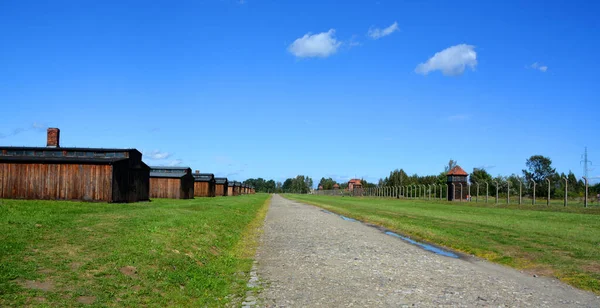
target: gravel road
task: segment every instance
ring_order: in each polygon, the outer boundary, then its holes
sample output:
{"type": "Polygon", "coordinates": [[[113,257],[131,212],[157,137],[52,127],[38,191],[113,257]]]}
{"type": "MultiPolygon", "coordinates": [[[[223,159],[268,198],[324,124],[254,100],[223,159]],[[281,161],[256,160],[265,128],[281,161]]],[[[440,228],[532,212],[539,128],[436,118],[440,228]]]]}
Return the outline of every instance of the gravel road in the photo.
{"type": "Polygon", "coordinates": [[[358,222],[347,221],[334,214],[326,213],[317,207],[287,200],[275,194],[266,219],[261,244],[257,252],[256,274],[265,287],[258,297],[257,305],[269,307],[312,307],[316,306],[337,307],[361,306],[378,307],[600,307],[600,297],[571,287],[555,279],[534,277],[515,270],[473,258],[453,258],[437,255],[384,233],[377,229],[358,222]]]}

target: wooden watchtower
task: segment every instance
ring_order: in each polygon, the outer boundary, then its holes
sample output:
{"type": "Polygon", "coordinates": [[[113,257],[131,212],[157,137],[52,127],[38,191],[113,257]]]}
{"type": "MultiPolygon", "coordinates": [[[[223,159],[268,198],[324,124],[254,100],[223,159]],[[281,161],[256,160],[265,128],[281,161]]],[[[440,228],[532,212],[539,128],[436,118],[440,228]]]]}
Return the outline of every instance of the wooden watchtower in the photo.
{"type": "Polygon", "coordinates": [[[466,200],[468,192],[468,185],[467,180],[468,174],[458,165],[453,168],[447,173],[447,181],[448,201],[461,200],[466,200]]]}

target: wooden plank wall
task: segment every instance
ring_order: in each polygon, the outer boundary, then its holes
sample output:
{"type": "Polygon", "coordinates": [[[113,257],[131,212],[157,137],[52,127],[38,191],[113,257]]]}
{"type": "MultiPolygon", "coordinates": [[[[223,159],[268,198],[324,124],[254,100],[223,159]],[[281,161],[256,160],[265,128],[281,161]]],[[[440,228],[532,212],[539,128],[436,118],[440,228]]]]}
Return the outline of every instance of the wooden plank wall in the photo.
{"type": "Polygon", "coordinates": [[[0,198],[15,199],[71,200],[98,201],[112,202],[112,165],[60,164],[10,163],[1,163],[0,168],[0,198]]]}
{"type": "Polygon", "coordinates": [[[194,196],[197,197],[215,197],[215,185],[214,183],[206,182],[195,182],[194,185],[194,196]]]}
{"type": "Polygon", "coordinates": [[[234,196],[234,187],[232,186],[228,186],[227,189],[227,196],[234,196]]]}
{"type": "Polygon", "coordinates": [[[177,178],[150,178],[150,198],[161,198],[180,199],[184,197],[182,189],[181,179],[177,178]]]}
{"type": "Polygon", "coordinates": [[[225,186],[225,184],[215,184],[215,196],[227,196],[227,192],[228,192],[225,186]]]}

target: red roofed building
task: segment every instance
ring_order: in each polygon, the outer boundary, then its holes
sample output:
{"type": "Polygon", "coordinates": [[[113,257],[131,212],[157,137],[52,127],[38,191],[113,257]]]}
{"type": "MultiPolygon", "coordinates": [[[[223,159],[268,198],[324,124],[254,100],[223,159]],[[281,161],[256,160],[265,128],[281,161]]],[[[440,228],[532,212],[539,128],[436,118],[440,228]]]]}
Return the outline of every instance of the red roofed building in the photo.
{"type": "Polygon", "coordinates": [[[468,189],[468,185],[467,181],[468,173],[464,171],[461,167],[457,165],[453,168],[447,173],[448,197],[448,201],[452,201],[456,199],[461,200],[467,200],[468,189]]]}
{"type": "Polygon", "coordinates": [[[351,179],[348,183],[348,190],[350,191],[354,191],[354,189],[358,189],[362,188],[362,184],[360,180],[358,179],[351,179]]]}

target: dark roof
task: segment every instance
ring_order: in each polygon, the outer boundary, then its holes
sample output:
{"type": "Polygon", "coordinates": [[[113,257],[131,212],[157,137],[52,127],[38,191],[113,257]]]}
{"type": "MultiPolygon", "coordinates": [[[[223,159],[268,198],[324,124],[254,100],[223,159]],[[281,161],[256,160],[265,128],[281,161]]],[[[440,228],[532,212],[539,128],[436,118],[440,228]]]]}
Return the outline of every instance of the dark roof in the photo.
{"type": "Polygon", "coordinates": [[[207,182],[214,181],[214,174],[208,173],[193,173],[193,175],[195,179],[196,182],[207,182]]]}
{"type": "Polygon", "coordinates": [[[226,178],[215,178],[215,183],[218,184],[223,184],[228,183],[228,179],[226,178]]]}
{"type": "Polygon", "coordinates": [[[150,177],[163,178],[180,178],[190,174],[192,170],[188,167],[177,167],[157,166],[151,166],[150,177]]]}
{"type": "Polygon", "coordinates": [[[150,177],[157,178],[182,178],[187,174],[185,173],[171,173],[153,172],[151,170],[150,175],[150,177]]]}
{"type": "Polygon", "coordinates": [[[16,146],[0,146],[0,150],[10,150],[39,151],[72,151],[95,152],[128,152],[135,151],[140,153],[137,149],[133,148],[122,149],[116,148],[97,148],[75,147],[38,147],[16,146]]]}
{"type": "Polygon", "coordinates": [[[457,165],[449,171],[447,175],[455,175],[464,176],[468,176],[468,173],[464,171],[461,167],[457,165]]]}
{"type": "Polygon", "coordinates": [[[151,169],[156,170],[167,170],[180,171],[184,171],[191,170],[191,168],[189,167],[180,167],[162,166],[150,166],[151,169]]]}
{"type": "Polygon", "coordinates": [[[121,161],[129,159],[127,158],[97,158],[75,157],[46,157],[42,156],[38,157],[34,156],[4,156],[0,155],[0,162],[21,162],[44,163],[50,163],[57,164],[55,163],[70,164],[112,164],[121,161]]]}

